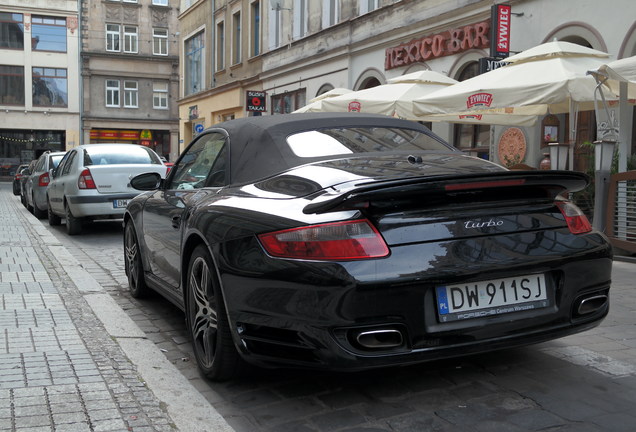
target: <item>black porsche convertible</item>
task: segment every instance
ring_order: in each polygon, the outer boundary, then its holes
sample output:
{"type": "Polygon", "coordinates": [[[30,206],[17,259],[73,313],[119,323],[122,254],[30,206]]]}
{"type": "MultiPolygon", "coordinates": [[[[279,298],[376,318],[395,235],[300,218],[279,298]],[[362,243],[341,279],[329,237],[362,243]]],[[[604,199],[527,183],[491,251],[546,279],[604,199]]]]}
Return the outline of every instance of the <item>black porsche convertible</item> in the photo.
{"type": "Polygon", "coordinates": [[[165,180],[155,173],[141,174],[130,181],[135,188],[147,191],[129,202],[124,221],[124,247],[130,291],[136,298],[155,290],[184,310],[199,368],[211,380],[228,380],[241,371],[246,362],[263,367],[293,367],[355,370],[425,361],[540,342],[590,329],[608,314],[612,259],[611,246],[567,196],[587,186],[588,178],[583,173],[568,171],[513,171],[456,150],[419,123],[374,115],[317,113],[243,118],[215,125],[196,137],[181,155],[165,180]]]}

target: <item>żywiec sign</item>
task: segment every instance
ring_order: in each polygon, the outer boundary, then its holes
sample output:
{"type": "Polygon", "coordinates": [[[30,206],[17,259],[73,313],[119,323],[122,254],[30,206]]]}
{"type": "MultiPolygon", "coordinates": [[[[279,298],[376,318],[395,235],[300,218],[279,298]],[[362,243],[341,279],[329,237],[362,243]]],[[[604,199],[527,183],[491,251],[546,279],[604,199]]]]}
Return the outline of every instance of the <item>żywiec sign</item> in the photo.
{"type": "Polygon", "coordinates": [[[387,48],[385,52],[385,70],[406,66],[410,64],[455,54],[475,48],[488,48],[490,44],[489,34],[490,32],[490,21],[484,21],[478,23],[413,40],[409,42],[401,44],[395,47],[387,48]]]}
{"type": "Polygon", "coordinates": [[[511,5],[498,4],[491,7],[492,36],[491,35],[490,53],[491,57],[500,58],[504,58],[509,56],[510,51],[511,5]]]}

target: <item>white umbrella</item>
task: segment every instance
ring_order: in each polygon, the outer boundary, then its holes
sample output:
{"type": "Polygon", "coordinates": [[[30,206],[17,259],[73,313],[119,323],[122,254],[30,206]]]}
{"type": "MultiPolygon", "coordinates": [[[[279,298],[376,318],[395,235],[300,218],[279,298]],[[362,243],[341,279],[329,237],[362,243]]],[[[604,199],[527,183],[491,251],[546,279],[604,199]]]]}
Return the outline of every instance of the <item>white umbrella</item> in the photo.
{"type": "Polygon", "coordinates": [[[594,96],[595,80],[585,72],[600,66],[610,57],[606,53],[566,42],[549,42],[516,55],[507,59],[513,63],[467,80],[423,98],[414,101],[414,113],[424,116],[435,114],[475,115],[482,114],[539,115],[570,112],[572,114],[579,110],[590,110],[594,108],[594,96]]]}
{"type": "Polygon", "coordinates": [[[348,93],[352,92],[352,90],[344,88],[335,88],[313,98],[309,101],[310,103],[292,113],[315,112],[320,112],[321,108],[322,100],[333,97],[336,97],[348,93]]]}
{"type": "Polygon", "coordinates": [[[412,101],[442,88],[456,83],[456,81],[438,72],[427,70],[406,75],[392,79],[386,84],[323,100],[321,106],[321,111],[332,112],[348,112],[353,111],[358,112],[380,114],[408,119],[415,119],[412,109],[412,101]]]}
{"type": "Polygon", "coordinates": [[[627,88],[628,92],[627,94],[628,98],[636,98],[636,56],[632,56],[601,65],[601,66],[594,70],[589,71],[589,73],[597,77],[598,80],[603,82],[614,94],[619,94],[620,90],[620,83],[624,82],[628,84],[627,88]]]}

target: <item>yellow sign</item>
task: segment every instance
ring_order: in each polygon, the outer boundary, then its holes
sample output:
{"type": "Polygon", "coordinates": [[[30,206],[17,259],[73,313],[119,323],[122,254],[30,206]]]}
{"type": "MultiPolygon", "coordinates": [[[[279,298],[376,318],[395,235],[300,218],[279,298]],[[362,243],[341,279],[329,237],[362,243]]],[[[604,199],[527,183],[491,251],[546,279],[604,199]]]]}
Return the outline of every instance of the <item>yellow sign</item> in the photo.
{"type": "Polygon", "coordinates": [[[152,140],[152,134],[150,130],[142,130],[140,134],[140,139],[145,140],[152,140]]]}

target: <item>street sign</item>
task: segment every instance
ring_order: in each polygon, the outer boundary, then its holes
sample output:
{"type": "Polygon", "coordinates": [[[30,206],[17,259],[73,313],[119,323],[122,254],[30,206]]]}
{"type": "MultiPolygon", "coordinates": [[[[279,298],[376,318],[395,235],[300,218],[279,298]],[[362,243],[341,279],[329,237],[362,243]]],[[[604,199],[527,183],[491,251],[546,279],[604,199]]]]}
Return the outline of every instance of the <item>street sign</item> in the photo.
{"type": "Polygon", "coordinates": [[[266,112],[266,92],[262,91],[247,91],[246,94],[247,98],[246,99],[246,110],[249,112],[266,112]]]}
{"type": "Polygon", "coordinates": [[[203,132],[204,128],[204,125],[201,123],[196,123],[194,127],[195,133],[199,134],[199,133],[203,132]]]}

